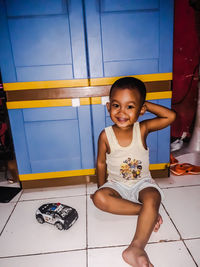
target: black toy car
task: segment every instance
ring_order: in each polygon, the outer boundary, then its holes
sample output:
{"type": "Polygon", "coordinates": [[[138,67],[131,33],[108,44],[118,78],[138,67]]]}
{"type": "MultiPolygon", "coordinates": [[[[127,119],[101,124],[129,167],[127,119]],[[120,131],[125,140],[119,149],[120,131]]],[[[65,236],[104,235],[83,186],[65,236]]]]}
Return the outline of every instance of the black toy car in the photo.
{"type": "Polygon", "coordinates": [[[42,224],[45,222],[52,224],[53,224],[60,230],[64,229],[66,230],[72,226],[78,218],[78,214],[76,210],[73,208],[63,204],[59,203],[46,203],[48,204],[43,204],[36,212],[36,218],[38,222],[42,224]]]}

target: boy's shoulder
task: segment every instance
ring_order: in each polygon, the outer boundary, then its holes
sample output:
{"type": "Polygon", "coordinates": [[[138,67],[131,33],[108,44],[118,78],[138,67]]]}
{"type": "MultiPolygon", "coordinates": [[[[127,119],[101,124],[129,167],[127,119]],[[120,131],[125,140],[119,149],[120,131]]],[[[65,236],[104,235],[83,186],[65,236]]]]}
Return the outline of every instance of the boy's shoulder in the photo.
{"type": "Polygon", "coordinates": [[[110,153],[110,148],[106,133],[105,129],[103,130],[102,130],[99,136],[98,145],[101,146],[105,146],[105,151],[106,153],[110,153]]]}
{"type": "Polygon", "coordinates": [[[101,131],[100,135],[99,136],[99,141],[105,142],[106,144],[110,143],[108,141],[110,135],[112,131],[112,126],[108,126],[110,127],[107,127],[101,131]]]}
{"type": "Polygon", "coordinates": [[[100,137],[104,138],[105,137],[106,139],[107,136],[106,131],[107,133],[112,130],[112,126],[107,126],[109,127],[104,128],[101,132],[99,136],[100,137]]]}
{"type": "Polygon", "coordinates": [[[106,140],[106,133],[105,129],[103,129],[100,134],[99,137],[100,140],[106,140]]]}

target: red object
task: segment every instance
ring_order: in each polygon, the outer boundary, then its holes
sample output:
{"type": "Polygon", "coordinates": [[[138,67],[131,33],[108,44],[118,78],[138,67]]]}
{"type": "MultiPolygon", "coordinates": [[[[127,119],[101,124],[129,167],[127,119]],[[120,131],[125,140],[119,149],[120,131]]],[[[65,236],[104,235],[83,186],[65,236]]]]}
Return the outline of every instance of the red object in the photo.
{"type": "Polygon", "coordinates": [[[194,175],[200,174],[200,166],[196,166],[189,163],[184,163],[182,164],[178,164],[174,166],[170,167],[171,172],[174,174],[179,176],[180,175],[185,175],[189,174],[194,175]]]}
{"type": "Polygon", "coordinates": [[[187,132],[187,135],[190,136],[192,124],[195,118],[196,109],[197,105],[197,97],[198,91],[197,87],[198,81],[198,67],[200,55],[200,48],[199,43],[198,36],[195,23],[195,12],[193,8],[189,6],[189,0],[175,0],[174,28],[174,50],[173,73],[173,84],[172,107],[177,113],[177,117],[175,121],[172,125],[171,131],[172,129],[171,135],[174,137],[179,138],[182,136],[183,132],[187,132]]]}
{"type": "Polygon", "coordinates": [[[7,129],[7,124],[6,123],[2,123],[0,127],[0,141],[4,146],[5,144],[5,133],[7,129]]]}
{"type": "Polygon", "coordinates": [[[174,165],[178,164],[179,161],[170,153],[170,166],[176,166],[174,165]]]}

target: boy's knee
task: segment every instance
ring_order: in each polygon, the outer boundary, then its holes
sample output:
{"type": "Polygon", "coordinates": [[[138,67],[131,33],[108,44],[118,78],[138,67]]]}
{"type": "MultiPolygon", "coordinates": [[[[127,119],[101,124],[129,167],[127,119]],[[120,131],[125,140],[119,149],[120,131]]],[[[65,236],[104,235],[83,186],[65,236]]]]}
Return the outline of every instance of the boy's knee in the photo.
{"type": "Polygon", "coordinates": [[[160,205],[161,201],[161,197],[160,193],[157,189],[152,187],[153,188],[148,188],[142,192],[141,193],[141,197],[140,195],[141,201],[143,204],[144,205],[150,207],[156,208],[158,209],[160,205]]]}
{"type": "Polygon", "coordinates": [[[106,194],[102,191],[104,190],[97,190],[94,194],[92,198],[94,205],[98,208],[104,210],[106,209],[108,202],[106,196],[106,194]]]}

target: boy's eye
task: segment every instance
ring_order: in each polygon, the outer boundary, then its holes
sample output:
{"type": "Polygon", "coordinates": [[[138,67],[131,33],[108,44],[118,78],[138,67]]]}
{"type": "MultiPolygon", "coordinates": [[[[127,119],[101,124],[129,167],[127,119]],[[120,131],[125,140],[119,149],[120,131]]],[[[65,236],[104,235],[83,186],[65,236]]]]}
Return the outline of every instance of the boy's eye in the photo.
{"type": "Polygon", "coordinates": [[[133,109],[135,107],[132,105],[128,105],[128,109],[133,109]]]}
{"type": "Polygon", "coordinates": [[[120,107],[119,106],[119,104],[113,103],[112,106],[116,108],[120,107]]]}

